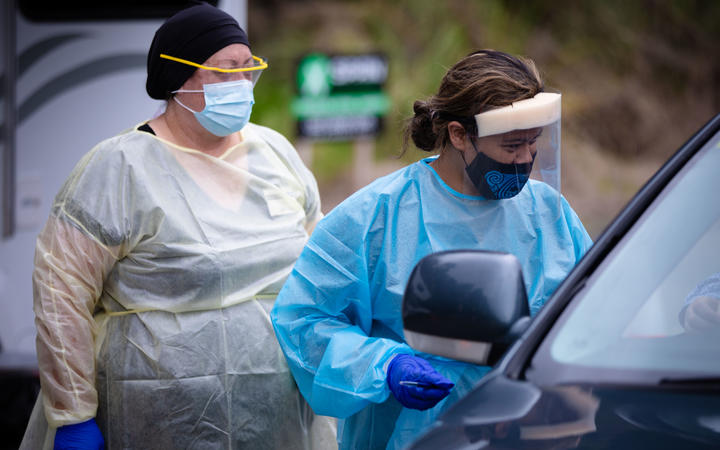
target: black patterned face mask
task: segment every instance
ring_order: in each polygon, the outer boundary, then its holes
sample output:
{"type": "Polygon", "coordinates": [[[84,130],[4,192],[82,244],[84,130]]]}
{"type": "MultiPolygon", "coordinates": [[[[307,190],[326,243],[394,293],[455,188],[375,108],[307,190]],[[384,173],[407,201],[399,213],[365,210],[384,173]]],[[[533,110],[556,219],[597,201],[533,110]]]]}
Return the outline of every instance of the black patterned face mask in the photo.
{"type": "Polygon", "coordinates": [[[512,163],[508,164],[499,162],[478,151],[474,143],[471,138],[471,142],[476,152],[476,157],[468,166],[466,162],[466,172],[476,188],[484,198],[497,200],[510,198],[516,196],[522,189],[528,180],[531,172],[535,155],[531,162],[519,164],[512,163]]]}

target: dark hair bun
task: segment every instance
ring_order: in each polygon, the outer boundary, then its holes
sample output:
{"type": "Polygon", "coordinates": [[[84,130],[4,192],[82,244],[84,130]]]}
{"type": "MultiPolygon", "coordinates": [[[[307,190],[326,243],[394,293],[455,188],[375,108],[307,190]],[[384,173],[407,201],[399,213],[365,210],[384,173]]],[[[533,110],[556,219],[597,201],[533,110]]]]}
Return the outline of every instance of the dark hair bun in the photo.
{"type": "Polygon", "coordinates": [[[420,149],[426,151],[434,151],[437,141],[437,136],[433,129],[431,111],[427,103],[423,101],[416,101],[413,106],[415,115],[411,120],[409,127],[410,131],[410,135],[415,145],[420,149]]]}

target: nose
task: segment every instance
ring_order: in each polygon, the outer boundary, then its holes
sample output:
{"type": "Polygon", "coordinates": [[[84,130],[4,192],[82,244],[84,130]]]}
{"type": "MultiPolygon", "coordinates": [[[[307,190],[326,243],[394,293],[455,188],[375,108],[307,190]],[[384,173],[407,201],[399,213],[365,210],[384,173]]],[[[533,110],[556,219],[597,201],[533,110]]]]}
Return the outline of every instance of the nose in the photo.
{"type": "Polygon", "coordinates": [[[536,151],[534,145],[526,142],[521,146],[517,149],[515,157],[514,163],[519,164],[523,164],[532,162],[536,151]]]}
{"type": "Polygon", "coordinates": [[[226,78],[231,81],[233,81],[246,80],[251,81],[251,75],[247,72],[235,72],[233,73],[229,73],[226,78]]]}

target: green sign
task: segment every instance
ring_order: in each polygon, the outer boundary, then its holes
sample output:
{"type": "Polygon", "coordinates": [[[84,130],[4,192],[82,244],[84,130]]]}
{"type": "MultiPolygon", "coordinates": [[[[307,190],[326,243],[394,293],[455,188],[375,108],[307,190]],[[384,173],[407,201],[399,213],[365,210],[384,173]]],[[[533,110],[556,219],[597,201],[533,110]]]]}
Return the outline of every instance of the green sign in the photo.
{"type": "Polygon", "coordinates": [[[382,92],[382,85],[387,77],[388,65],[385,57],[379,54],[339,55],[329,55],[313,53],[304,57],[297,66],[297,86],[299,95],[292,101],[291,110],[298,122],[300,134],[312,137],[333,137],[374,134],[380,129],[380,121],[389,109],[390,102],[386,94],[382,92]]]}
{"type": "Polygon", "coordinates": [[[356,93],[341,94],[324,97],[299,97],[294,100],[291,106],[292,114],[299,119],[318,117],[341,116],[351,115],[352,116],[367,115],[382,116],[386,114],[389,108],[389,99],[383,92],[371,92],[365,93],[360,92],[356,93]]]}

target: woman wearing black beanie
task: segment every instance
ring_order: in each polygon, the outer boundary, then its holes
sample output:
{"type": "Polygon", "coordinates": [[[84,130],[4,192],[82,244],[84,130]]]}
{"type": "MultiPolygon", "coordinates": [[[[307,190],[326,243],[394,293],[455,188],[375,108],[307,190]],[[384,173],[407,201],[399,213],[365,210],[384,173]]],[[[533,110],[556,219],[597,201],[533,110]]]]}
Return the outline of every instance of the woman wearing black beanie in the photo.
{"type": "Polygon", "coordinates": [[[157,30],[148,54],[147,92],[152,98],[168,100],[163,114],[100,143],[80,161],[57,196],[47,224],[37,240],[34,275],[34,306],[38,331],[37,345],[44,411],[55,448],[236,449],[310,449],[313,414],[299,393],[272,330],[268,314],[277,294],[322,212],[316,181],[287,139],[270,129],[249,123],[255,82],[267,63],[252,54],[247,36],[232,16],[206,3],[198,3],[173,15],[157,30]]]}

